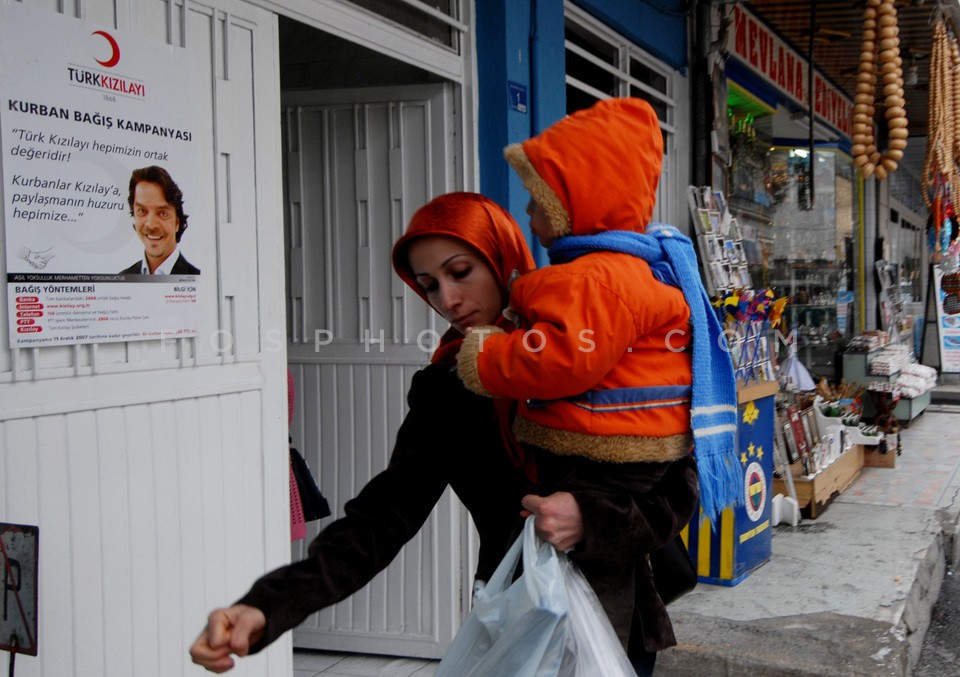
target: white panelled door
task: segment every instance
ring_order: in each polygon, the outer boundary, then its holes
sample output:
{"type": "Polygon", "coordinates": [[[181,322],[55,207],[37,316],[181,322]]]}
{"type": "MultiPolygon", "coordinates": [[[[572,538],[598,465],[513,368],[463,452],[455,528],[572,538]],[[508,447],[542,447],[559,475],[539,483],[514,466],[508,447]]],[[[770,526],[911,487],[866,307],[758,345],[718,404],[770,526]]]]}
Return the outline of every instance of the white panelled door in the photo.
{"type": "MultiPolygon", "coordinates": [[[[405,395],[414,372],[428,362],[431,347],[446,326],[392,272],[390,251],[414,211],[435,196],[459,186],[455,146],[458,126],[452,85],[420,85],[403,87],[283,94],[286,173],[289,337],[288,356],[298,393],[292,434],[296,445],[303,451],[334,511],[333,517],[311,525],[307,539],[342,512],[342,507],[371,477],[385,467],[406,408],[405,395]]],[[[404,548],[393,564],[364,589],[338,605],[310,617],[293,635],[296,647],[434,657],[442,654],[461,617],[461,553],[462,509],[449,489],[419,535],[404,548]]],[[[306,553],[303,543],[294,548],[295,559],[306,553]]]]}
{"type": "MultiPolygon", "coordinates": [[[[148,42],[186,47],[199,88],[180,93],[196,110],[197,169],[194,184],[185,189],[192,247],[203,263],[200,335],[196,338],[16,350],[0,343],[0,521],[39,525],[39,655],[15,661],[18,677],[183,677],[202,674],[186,653],[212,609],[237,599],[256,577],[286,561],[289,550],[288,457],[284,432],[286,359],[283,338],[283,306],[278,42],[276,15],[238,0],[163,0],[55,2],[32,0],[39,9],[81,16],[84,31],[116,28],[148,42]]],[[[288,637],[269,650],[239,662],[231,676],[256,677],[290,675],[293,667],[288,637]]],[[[57,44],[38,45],[38,54],[57,51],[57,44]]]]}

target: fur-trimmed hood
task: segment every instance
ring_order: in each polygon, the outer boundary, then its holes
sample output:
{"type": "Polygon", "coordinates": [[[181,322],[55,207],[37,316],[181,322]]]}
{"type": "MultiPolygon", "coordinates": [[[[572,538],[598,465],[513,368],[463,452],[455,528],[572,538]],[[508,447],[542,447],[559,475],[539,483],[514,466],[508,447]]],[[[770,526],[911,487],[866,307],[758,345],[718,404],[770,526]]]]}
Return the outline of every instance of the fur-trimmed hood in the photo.
{"type": "Polygon", "coordinates": [[[656,113],[647,102],[636,98],[614,98],[598,102],[588,109],[578,111],[557,122],[538,136],[505,148],[504,156],[516,171],[533,198],[546,212],[556,236],[587,235],[612,230],[644,231],[652,216],[663,158],[663,137],[656,113]]]}

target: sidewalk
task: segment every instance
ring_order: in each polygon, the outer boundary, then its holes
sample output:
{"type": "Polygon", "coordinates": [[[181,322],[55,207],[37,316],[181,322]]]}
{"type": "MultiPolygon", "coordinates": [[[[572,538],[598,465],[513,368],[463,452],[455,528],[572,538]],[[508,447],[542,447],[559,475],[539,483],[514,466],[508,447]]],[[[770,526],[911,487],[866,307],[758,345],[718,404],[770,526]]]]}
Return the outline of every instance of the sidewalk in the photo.
{"type": "Polygon", "coordinates": [[[955,563],[960,559],[960,539],[955,538],[960,510],[960,405],[934,404],[902,432],[902,453],[896,469],[864,468],[853,484],[817,520],[804,520],[798,527],[776,526],[772,539],[772,559],[735,587],[702,585],[669,608],[680,645],[659,655],[656,671],[670,677],[729,675],[762,677],[905,676],[916,663],[942,581],[947,559],[955,563]]]}

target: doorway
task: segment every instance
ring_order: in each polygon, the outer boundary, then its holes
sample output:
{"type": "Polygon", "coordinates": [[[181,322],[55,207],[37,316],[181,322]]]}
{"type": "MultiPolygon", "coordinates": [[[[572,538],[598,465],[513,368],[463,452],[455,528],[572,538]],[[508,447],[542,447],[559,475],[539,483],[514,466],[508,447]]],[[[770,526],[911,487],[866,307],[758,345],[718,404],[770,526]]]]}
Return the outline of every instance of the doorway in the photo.
{"type": "MultiPolygon", "coordinates": [[[[333,510],[333,516],[308,525],[307,539],[294,544],[292,558],[300,559],[317,531],[340,515],[344,504],[385,467],[406,408],[405,397],[414,373],[429,361],[430,338],[446,330],[435,314],[392,273],[389,251],[415,210],[436,195],[463,187],[456,85],[424,70],[287,18],[279,17],[288,363],[294,377],[297,401],[290,436],[306,458],[333,510]]],[[[418,536],[365,588],[339,604],[311,616],[294,633],[295,647],[427,657],[440,657],[458,624],[469,585],[463,578],[467,524],[463,509],[448,490],[418,536]]]]}

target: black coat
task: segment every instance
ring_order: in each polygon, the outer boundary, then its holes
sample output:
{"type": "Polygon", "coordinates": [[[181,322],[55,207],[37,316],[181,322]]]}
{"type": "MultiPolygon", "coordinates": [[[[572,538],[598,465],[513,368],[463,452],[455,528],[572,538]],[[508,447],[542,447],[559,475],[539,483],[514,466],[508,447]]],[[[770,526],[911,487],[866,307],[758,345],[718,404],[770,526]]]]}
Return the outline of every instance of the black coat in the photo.
{"type": "MultiPolygon", "coordinates": [[[[476,578],[487,580],[501,560],[520,525],[521,498],[533,488],[504,452],[492,401],[468,392],[449,366],[431,365],[415,375],[408,396],[409,411],[399,430],[390,464],[344,506],[344,516],[327,526],[309,546],[307,558],[267,573],[237,602],[262,609],[268,621],[263,638],[250,651],[257,652],[313,613],[344,599],[360,589],[391,562],[401,549],[420,529],[448,484],[470,512],[481,539],[476,578]]],[[[646,651],[656,651],[676,644],[667,613],[654,590],[644,552],[660,547],[688,522],[696,495],[696,472],[692,460],[674,463],[656,490],[634,498],[602,491],[572,490],[580,506],[587,536],[574,553],[582,565],[603,562],[604,568],[620,560],[643,564],[637,568],[636,600],[643,640],[646,651]]]]}

